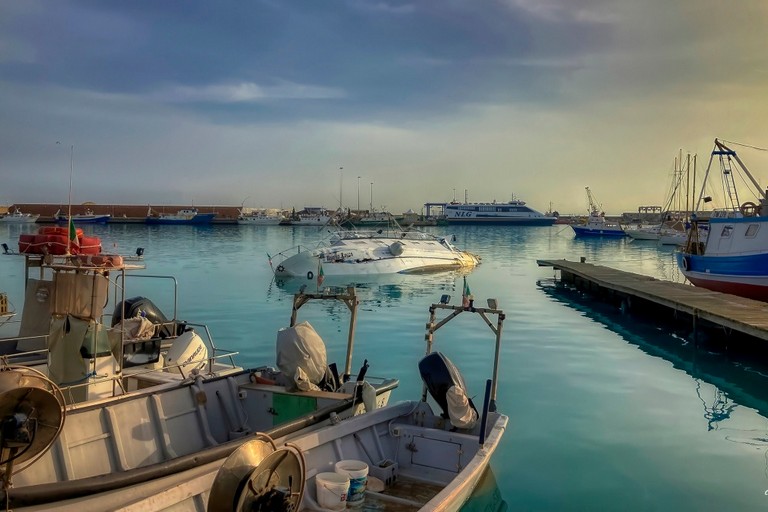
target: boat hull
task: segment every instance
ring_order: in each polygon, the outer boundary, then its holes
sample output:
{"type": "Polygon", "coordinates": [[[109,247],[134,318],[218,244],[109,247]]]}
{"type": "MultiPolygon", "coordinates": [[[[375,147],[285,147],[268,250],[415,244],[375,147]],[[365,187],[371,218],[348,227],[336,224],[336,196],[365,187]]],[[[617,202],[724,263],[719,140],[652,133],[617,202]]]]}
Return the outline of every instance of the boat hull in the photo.
{"type": "Polygon", "coordinates": [[[479,263],[479,259],[470,253],[458,250],[446,242],[442,243],[436,240],[425,239],[415,240],[371,238],[352,239],[344,243],[313,250],[307,250],[273,263],[273,270],[276,276],[314,280],[322,271],[323,277],[340,276],[366,276],[388,274],[435,271],[464,268],[472,268],[479,263]]]}
{"type": "Polygon", "coordinates": [[[240,225],[259,225],[264,226],[275,225],[279,225],[285,220],[282,218],[239,218],[237,223],[240,225]]]}
{"type": "MultiPolygon", "coordinates": [[[[289,443],[302,453],[306,469],[306,481],[303,499],[297,510],[303,511],[322,510],[317,503],[316,474],[326,471],[334,471],[333,466],[343,452],[344,458],[368,461],[369,477],[377,475],[383,481],[380,462],[391,461],[397,476],[396,484],[383,493],[367,491],[363,508],[373,505],[377,511],[402,510],[404,502],[409,504],[408,510],[436,512],[457,512],[468,499],[480,481],[506,429],[508,418],[503,414],[490,413],[484,445],[478,446],[478,432],[452,431],[446,422],[428,412],[419,425],[413,423],[413,411],[426,405],[416,402],[400,402],[335,424],[274,439],[275,445],[280,448],[289,443]],[[406,494],[397,494],[398,484],[412,484],[410,489],[433,488],[439,492],[429,492],[423,503],[421,494],[415,495],[404,485],[406,494]],[[450,452],[457,453],[462,460],[456,460],[452,467],[446,467],[444,463],[453,460],[450,452]],[[375,454],[377,460],[369,461],[367,453],[375,454]]],[[[58,512],[80,512],[84,510],[199,510],[199,504],[207,502],[218,471],[224,464],[226,456],[216,460],[199,464],[185,471],[109,492],[88,495],[76,500],[54,502],[58,512]]]]}
{"type": "Polygon", "coordinates": [[[579,237],[626,237],[626,232],[620,229],[604,228],[596,228],[572,225],[575,235],[579,237]]]}
{"type": "Polygon", "coordinates": [[[193,218],[187,219],[181,219],[169,217],[148,217],[145,219],[145,223],[151,225],[202,225],[211,223],[215,215],[215,213],[196,214],[193,218]]]}
{"type": "Polygon", "coordinates": [[[694,255],[679,251],[676,255],[677,264],[684,276],[694,285],[715,291],[737,295],[763,301],[768,301],[768,254],[762,254],[735,256],[716,256],[694,255]]]}
{"type": "MultiPolygon", "coordinates": [[[[112,216],[108,214],[106,215],[80,216],[72,216],[72,221],[76,224],[106,224],[112,216]]],[[[57,219],[57,223],[62,224],[68,223],[69,219],[64,216],[58,216],[57,219]]]]}
{"type": "Polygon", "coordinates": [[[493,225],[516,226],[552,226],[557,219],[553,217],[545,217],[539,218],[535,217],[527,218],[522,217],[518,218],[509,217],[505,218],[501,217],[478,217],[468,218],[448,218],[446,219],[449,224],[464,225],[493,225]]]}

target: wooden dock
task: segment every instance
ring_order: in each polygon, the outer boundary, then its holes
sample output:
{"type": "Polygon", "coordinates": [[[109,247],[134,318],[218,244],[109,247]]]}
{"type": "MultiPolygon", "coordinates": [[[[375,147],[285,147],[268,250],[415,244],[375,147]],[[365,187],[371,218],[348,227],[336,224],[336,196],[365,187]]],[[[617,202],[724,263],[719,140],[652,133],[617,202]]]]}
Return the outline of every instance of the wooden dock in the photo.
{"type": "Polygon", "coordinates": [[[684,313],[692,317],[694,334],[700,320],[757,338],[768,341],[768,303],[708,290],[690,285],[661,280],[647,276],[582,262],[574,262],[566,260],[537,260],[538,266],[551,267],[560,272],[561,281],[571,284],[578,288],[615,299],[623,309],[631,309],[643,301],[667,308],[675,313],[684,313]]]}

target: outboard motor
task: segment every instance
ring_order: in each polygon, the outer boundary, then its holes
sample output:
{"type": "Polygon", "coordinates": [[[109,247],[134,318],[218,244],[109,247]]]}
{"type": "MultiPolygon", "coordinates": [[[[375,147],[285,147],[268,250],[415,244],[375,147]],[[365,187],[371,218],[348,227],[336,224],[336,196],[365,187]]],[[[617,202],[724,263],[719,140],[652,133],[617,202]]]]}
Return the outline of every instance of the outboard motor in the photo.
{"type": "Polygon", "coordinates": [[[466,395],[466,385],[462,376],[456,366],[445,356],[439,352],[433,352],[424,357],[419,363],[419,371],[429,393],[442,410],[442,416],[449,419],[454,427],[464,429],[473,427],[479,415],[477,410],[471,399],[466,395]]]}
{"type": "MultiPolygon", "coordinates": [[[[167,324],[169,321],[158,307],[148,298],[138,296],[125,300],[125,313],[126,319],[132,318],[138,316],[143,316],[149,320],[154,324],[167,324]]],[[[117,304],[113,313],[111,325],[113,327],[122,321],[123,301],[117,304]]],[[[159,331],[160,337],[165,338],[169,337],[173,334],[171,326],[165,325],[159,331]]],[[[176,332],[177,335],[184,331],[182,326],[181,332],[176,332]]]]}

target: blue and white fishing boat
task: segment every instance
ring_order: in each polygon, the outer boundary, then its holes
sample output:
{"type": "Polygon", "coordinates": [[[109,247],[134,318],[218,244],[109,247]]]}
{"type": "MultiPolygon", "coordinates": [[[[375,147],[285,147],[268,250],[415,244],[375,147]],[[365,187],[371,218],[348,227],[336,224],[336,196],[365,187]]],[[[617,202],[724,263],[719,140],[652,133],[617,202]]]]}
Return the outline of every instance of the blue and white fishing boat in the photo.
{"type": "Polygon", "coordinates": [[[585,223],[581,224],[572,224],[571,226],[577,237],[625,237],[626,233],[620,224],[607,221],[604,213],[587,186],[586,190],[589,206],[589,215],[585,223]]]}
{"type": "MultiPolygon", "coordinates": [[[[71,218],[77,225],[86,223],[91,224],[106,224],[110,219],[112,214],[95,214],[90,208],[86,208],[84,213],[71,214],[71,218]]],[[[69,216],[62,213],[60,209],[55,216],[57,223],[69,223],[69,216]]]]}
{"type": "Polygon", "coordinates": [[[153,211],[150,206],[147,216],[145,220],[146,224],[172,224],[193,225],[210,224],[216,214],[214,213],[201,213],[195,208],[183,209],[174,214],[158,213],[153,211]]]}
{"type": "Polygon", "coordinates": [[[768,301],[768,194],[758,183],[735,152],[716,138],[696,207],[697,214],[692,220],[692,227],[687,243],[676,252],[677,263],[685,277],[694,285],[717,291],[768,301]],[[712,178],[710,171],[715,156],[719,160],[721,182],[726,207],[712,210],[707,219],[699,208],[712,202],[712,196],[704,196],[705,190],[711,189],[708,179],[712,178]],[[738,182],[750,184],[755,201],[742,201],[736,186],[735,172],[739,172],[745,179],[738,182]],[[700,230],[699,226],[708,224],[708,230],[700,230]]]}
{"type": "Polygon", "coordinates": [[[537,226],[551,226],[557,220],[556,216],[547,215],[531,208],[524,201],[514,200],[504,203],[493,202],[489,203],[449,203],[444,206],[445,217],[448,223],[461,224],[506,225],[537,226]]]}

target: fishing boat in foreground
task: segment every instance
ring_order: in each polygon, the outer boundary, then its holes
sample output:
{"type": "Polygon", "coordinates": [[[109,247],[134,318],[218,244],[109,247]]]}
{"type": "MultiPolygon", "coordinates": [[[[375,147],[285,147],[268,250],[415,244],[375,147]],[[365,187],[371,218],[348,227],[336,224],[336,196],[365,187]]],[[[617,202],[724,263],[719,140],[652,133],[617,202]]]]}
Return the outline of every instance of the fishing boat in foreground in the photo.
{"type": "Polygon", "coordinates": [[[398,380],[366,377],[367,360],[357,377],[351,372],[357,300],[353,292],[321,297],[343,301],[352,312],[346,358],[341,376],[326,359],[325,345],[309,323],[296,324],[297,310],[309,299],[302,293],[295,298],[290,327],[278,333],[277,368],[268,365],[245,370],[233,362],[237,353],[221,349],[214,342],[207,325],[178,320],[176,280],[171,276],[136,275],[126,281],[129,271],[143,268],[118,255],[84,254],[56,256],[49,254],[25,254],[27,273],[25,301],[18,334],[0,341],[0,418],[4,419],[0,442],[0,500],[14,510],[59,510],[59,503],[103,492],[105,497],[73,508],[80,510],[113,510],[130,502],[112,500],[128,487],[136,498],[151,496],[154,480],[173,476],[227,456],[256,431],[279,437],[330,419],[331,412],[340,419],[385,405],[398,380]],[[146,281],[152,290],[163,282],[172,287],[173,315],[170,320],[151,300],[141,296],[127,298],[126,290],[146,281]],[[103,312],[110,299],[117,303],[111,315],[103,312]]]}
{"type": "Polygon", "coordinates": [[[216,214],[214,213],[200,213],[197,208],[182,209],[173,214],[167,213],[155,212],[150,206],[144,223],[152,225],[163,224],[186,225],[199,225],[210,224],[216,214]]]}
{"type": "Polygon", "coordinates": [[[768,196],[764,188],[760,186],[736,153],[721,141],[716,138],[696,206],[696,212],[691,221],[692,225],[687,242],[676,253],[676,261],[684,276],[694,285],[713,290],[768,301],[768,196]],[[708,219],[700,208],[713,202],[711,196],[704,196],[705,191],[713,188],[708,180],[716,181],[711,169],[716,156],[720,169],[719,177],[722,185],[725,207],[708,212],[708,219]],[[751,185],[751,195],[757,199],[741,202],[734,173],[739,173],[744,179],[739,182],[751,185]]]}
{"type": "Polygon", "coordinates": [[[335,232],[328,238],[320,241],[315,248],[299,246],[284,250],[270,258],[270,264],[276,277],[297,277],[312,280],[322,272],[322,276],[347,276],[421,272],[463,268],[470,269],[479,264],[480,260],[478,256],[456,248],[447,237],[440,237],[421,231],[404,229],[395,224],[390,228],[368,231],[342,229],[335,232]]]}
{"type": "Polygon", "coordinates": [[[490,298],[488,308],[476,308],[472,301],[456,306],[446,305],[447,299],[430,306],[426,337],[428,354],[417,364],[424,384],[420,399],[401,402],[345,419],[335,415],[330,420],[287,435],[252,434],[209,455],[207,450],[198,454],[196,462],[181,472],[168,476],[158,476],[144,486],[124,488],[113,492],[99,492],[98,487],[76,500],[55,502],[58,512],[112,509],[125,511],[166,510],[188,511],[205,509],[209,512],[268,510],[272,512],[344,510],[348,504],[362,510],[393,511],[452,512],[460,510],[484,474],[507,426],[508,417],[497,411],[496,402],[501,337],[504,314],[490,298]],[[477,408],[470,398],[463,378],[451,361],[440,352],[433,351],[434,333],[461,313],[478,314],[495,334],[495,347],[491,377],[487,382],[482,407],[477,408]],[[443,319],[437,319],[441,312],[448,313],[443,319]]]}
{"type": "Polygon", "coordinates": [[[38,214],[22,213],[19,208],[15,208],[13,212],[10,212],[4,215],[0,215],[0,223],[35,223],[40,215],[38,214]]]}
{"type": "Polygon", "coordinates": [[[524,226],[552,226],[558,218],[553,215],[548,215],[535,210],[528,206],[524,201],[513,200],[505,203],[492,202],[488,203],[449,203],[444,206],[445,218],[449,224],[517,225],[524,226]]]}
{"type": "Polygon", "coordinates": [[[589,207],[589,215],[585,223],[581,224],[572,224],[571,226],[574,232],[577,237],[624,237],[626,234],[622,226],[617,223],[607,221],[604,213],[596,201],[588,186],[586,189],[589,207]]]}

